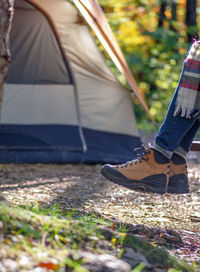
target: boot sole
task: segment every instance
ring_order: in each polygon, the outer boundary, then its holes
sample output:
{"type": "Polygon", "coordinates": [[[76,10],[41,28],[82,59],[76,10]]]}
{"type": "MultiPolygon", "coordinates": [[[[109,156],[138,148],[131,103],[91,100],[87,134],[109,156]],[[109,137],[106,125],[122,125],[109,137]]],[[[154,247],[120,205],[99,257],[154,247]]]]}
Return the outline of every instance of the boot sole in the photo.
{"type": "Polygon", "coordinates": [[[175,175],[169,178],[168,188],[167,191],[168,193],[177,194],[185,194],[189,193],[189,185],[187,176],[184,174],[178,174],[180,175],[175,175]]]}
{"type": "Polygon", "coordinates": [[[160,174],[149,176],[143,179],[139,180],[128,179],[123,175],[114,169],[106,165],[102,167],[101,172],[104,177],[117,184],[133,190],[143,191],[147,192],[151,192],[155,193],[162,194],[166,193],[167,180],[167,176],[164,174],[160,174]]]}

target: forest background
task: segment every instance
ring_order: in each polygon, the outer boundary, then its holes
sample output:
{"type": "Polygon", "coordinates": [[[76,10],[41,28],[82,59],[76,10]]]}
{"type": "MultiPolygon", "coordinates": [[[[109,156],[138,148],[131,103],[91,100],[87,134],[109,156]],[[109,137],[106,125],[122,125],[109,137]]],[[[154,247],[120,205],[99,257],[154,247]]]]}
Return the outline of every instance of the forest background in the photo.
{"type": "MultiPolygon", "coordinates": [[[[163,120],[177,84],[180,74],[183,62],[189,48],[194,40],[198,40],[198,29],[200,29],[200,1],[196,0],[99,0],[100,3],[119,44],[124,53],[133,74],[141,90],[145,97],[151,113],[159,125],[163,120]]],[[[149,118],[134,96],[134,108],[139,129],[153,130],[154,128],[149,118]]],[[[125,79],[117,71],[112,62],[108,60],[110,66],[121,82],[126,85],[125,79]]]]}

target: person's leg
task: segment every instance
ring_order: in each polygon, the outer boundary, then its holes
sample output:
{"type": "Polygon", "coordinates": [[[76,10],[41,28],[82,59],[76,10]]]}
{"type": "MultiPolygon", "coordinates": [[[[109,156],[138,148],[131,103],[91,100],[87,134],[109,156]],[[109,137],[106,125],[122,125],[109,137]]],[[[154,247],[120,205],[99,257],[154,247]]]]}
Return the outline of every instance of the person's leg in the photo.
{"type": "Polygon", "coordinates": [[[190,150],[191,146],[196,134],[200,127],[200,120],[198,119],[197,119],[192,126],[185,135],[182,139],[179,145],[176,149],[175,152],[180,155],[185,156],[190,150]]]}
{"type": "Polygon", "coordinates": [[[194,118],[190,118],[190,119],[178,116],[175,117],[173,116],[177,94],[177,91],[176,91],[169,108],[168,112],[164,121],[155,139],[154,148],[160,151],[167,156],[170,160],[170,168],[168,186],[167,193],[185,193],[189,192],[189,187],[187,171],[187,163],[185,158],[190,149],[193,140],[200,126],[199,120],[194,118]]]}
{"type": "Polygon", "coordinates": [[[140,154],[138,154],[138,159],[131,161],[121,165],[114,166],[108,164],[102,167],[102,174],[111,181],[129,188],[161,193],[167,192],[172,193],[187,193],[189,190],[187,172],[187,165],[184,157],[189,150],[195,135],[199,127],[199,124],[196,118],[190,116],[194,116],[194,109],[197,114],[196,104],[198,104],[198,80],[200,73],[200,69],[196,62],[199,61],[200,55],[200,45],[195,43],[188,55],[187,62],[189,57],[191,59],[189,64],[185,65],[185,62],[180,76],[178,85],[165,119],[156,137],[152,148],[147,148],[143,147],[140,154]],[[191,63],[191,62],[195,62],[195,70],[191,63]],[[185,81],[181,82],[183,78],[185,81]],[[182,116],[177,115],[181,113],[182,116]],[[188,117],[188,111],[190,114],[188,117]]]}
{"type": "Polygon", "coordinates": [[[168,189],[168,193],[185,193],[189,192],[188,174],[187,171],[187,163],[185,157],[189,151],[193,140],[200,126],[200,124],[199,120],[196,120],[192,126],[185,135],[176,149],[173,154],[170,161],[170,169],[169,178],[168,189]]]}
{"type": "Polygon", "coordinates": [[[102,167],[102,174],[108,179],[116,183],[132,189],[148,191],[159,193],[169,192],[170,193],[189,193],[189,188],[187,174],[187,165],[184,156],[187,152],[198,129],[200,123],[194,118],[190,119],[178,116],[174,117],[173,115],[177,93],[176,91],[169,108],[166,118],[157,135],[153,148],[146,149],[142,150],[142,154],[139,154],[138,159],[121,165],[114,166],[110,165],[106,165],[102,167]],[[183,156],[178,156],[179,152],[183,156]]]}
{"type": "Polygon", "coordinates": [[[200,42],[198,41],[193,44],[184,62],[181,74],[179,80],[178,84],[177,89],[171,103],[167,114],[165,120],[162,125],[155,140],[154,147],[163,152],[166,156],[171,157],[174,151],[175,151],[184,157],[188,153],[193,140],[197,131],[199,127],[199,124],[196,117],[199,116],[200,111],[199,107],[200,103],[199,89],[200,80],[199,82],[200,74],[200,42]]]}
{"type": "Polygon", "coordinates": [[[189,150],[196,133],[200,125],[199,121],[195,118],[187,118],[178,116],[174,116],[175,104],[177,95],[177,91],[176,91],[169,107],[168,112],[164,121],[155,139],[154,148],[160,151],[164,154],[170,159],[174,151],[179,154],[185,157],[189,150]]]}

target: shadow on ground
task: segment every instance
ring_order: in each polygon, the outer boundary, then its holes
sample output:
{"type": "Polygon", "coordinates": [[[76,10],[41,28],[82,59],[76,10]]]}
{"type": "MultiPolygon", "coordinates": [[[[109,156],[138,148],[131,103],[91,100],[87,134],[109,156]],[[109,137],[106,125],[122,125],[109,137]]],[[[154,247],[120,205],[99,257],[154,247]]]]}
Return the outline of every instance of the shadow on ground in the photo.
{"type": "MultiPolygon", "coordinates": [[[[101,165],[71,165],[73,164],[61,165],[52,164],[48,165],[40,164],[0,165],[0,197],[13,204],[20,205],[31,205],[50,206],[56,204],[60,204],[62,209],[74,208],[88,212],[95,212],[103,215],[109,218],[114,218],[119,221],[134,224],[140,224],[151,227],[170,228],[180,231],[183,237],[189,236],[188,244],[194,253],[194,260],[200,257],[200,253],[196,253],[197,251],[195,241],[200,240],[200,184],[199,180],[200,172],[200,167],[198,163],[191,160],[189,163],[189,175],[191,192],[186,195],[168,195],[170,194],[161,195],[146,193],[132,191],[112,183],[103,178],[100,173],[101,165]]],[[[187,253],[180,252],[187,259],[187,253]]],[[[191,249],[190,251],[190,261],[191,259],[191,249]]]]}

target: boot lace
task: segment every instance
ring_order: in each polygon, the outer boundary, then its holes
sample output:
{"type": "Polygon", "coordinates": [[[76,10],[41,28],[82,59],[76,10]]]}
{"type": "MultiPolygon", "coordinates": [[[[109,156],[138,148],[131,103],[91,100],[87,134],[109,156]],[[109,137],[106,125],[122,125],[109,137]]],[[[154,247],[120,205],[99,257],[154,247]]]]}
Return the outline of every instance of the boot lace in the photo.
{"type": "Polygon", "coordinates": [[[135,153],[137,157],[138,158],[130,161],[129,161],[124,164],[117,166],[117,168],[122,168],[126,167],[131,166],[134,164],[136,165],[137,163],[141,163],[142,161],[146,161],[150,158],[147,156],[151,154],[151,150],[143,145],[141,147],[137,148],[135,148],[133,152],[134,152],[134,155],[135,153]]]}

